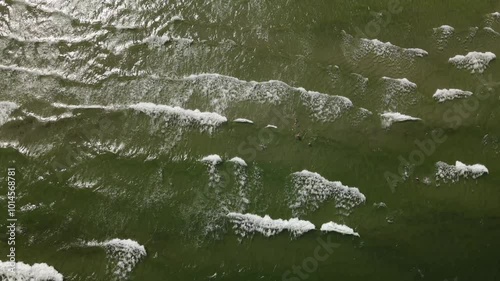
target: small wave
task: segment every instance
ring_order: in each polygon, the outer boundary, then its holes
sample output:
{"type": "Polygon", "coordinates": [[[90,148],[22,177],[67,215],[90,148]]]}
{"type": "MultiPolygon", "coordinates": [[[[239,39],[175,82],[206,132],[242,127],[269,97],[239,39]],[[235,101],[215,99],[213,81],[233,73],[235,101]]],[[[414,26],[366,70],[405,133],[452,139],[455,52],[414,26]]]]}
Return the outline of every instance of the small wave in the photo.
{"type": "Polygon", "coordinates": [[[211,126],[217,126],[223,123],[227,122],[227,118],[216,113],[208,112],[201,112],[198,110],[192,110],[186,109],[179,107],[173,107],[165,105],[161,105],[150,103],[139,103],[128,107],[145,113],[151,115],[155,115],[160,113],[164,113],[170,115],[176,115],[180,117],[180,120],[177,121],[184,124],[189,124],[195,121],[202,125],[211,126]]]}
{"type": "Polygon", "coordinates": [[[458,89],[438,89],[433,96],[433,98],[440,102],[442,102],[459,98],[466,98],[474,94],[470,91],[466,91],[458,89]]]}
{"type": "Polygon", "coordinates": [[[494,28],[489,27],[485,27],[482,29],[497,36],[500,36],[500,33],[493,29],[494,28]]]}
{"type": "Polygon", "coordinates": [[[278,219],[273,219],[267,215],[263,217],[253,214],[245,214],[230,212],[227,216],[235,225],[234,227],[236,234],[245,237],[254,233],[260,233],[265,236],[268,237],[278,234],[287,229],[295,238],[307,232],[315,229],[315,226],[311,222],[294,218],[288,220],[278,219]]]}
{"type": "Polygon", "coordinates": [[[51,122],[55,122],[59,120],[74,117],[73,113],[69,112],[58,115],[46,117],[40,116],[36,114],[29,112],[23,112],[27,115],[26,116],[32,117],[36,119],[40,122],[45,123],[51,122]]]}
{"type": "Polygon", "coordinates": [[[230,103],[250,102],[263,103],[278,105],[287,100],[293,100],[294,96],[299,95],[303,103],[307,108],[314,119],[322,121],[333,121],[353,106],[352,102],[346,97],[326,94],[307,90],[300,87],[293,87],[281,81],[276,80],[272,80],[264,82],[248,81],[241,80],[237,78],[213,73],[205,73],[201,74],[194,74],[184,78],[185,81],[191,81],[194,85],[198,84],[204,96],[212,96],[209,102],[216,112],[222,112],[229,107],[230,103]]]}
{"type": "Polygon", "coordinates": [[[392,111],[401,110],[406,110],[408,106],[417,103],[417,96],[415,95],[417,87],[416,83],[412,82],[406,78],[400,78],[382,77],[383,82],[384,81],[386,89],[386,93],[383,97],[383,100],[385,108],[392,111]]]}
{"type": "Polygon", "coordinates": [[[1,126],[7,122],[9,117],[12,112],[18,108],[20,107],[15,103],[7,101],[1,101],[0,104],[0,126],[1,126]]]}
{"type": "Polygon", "coordinates": [[[233,157],[233,158],[228,161],[231,162],[232,162],[245,167],[247,166],[247,164],[242,158],[238,157],[233,157]]]}
{"type": "Polygon", "coordinates": [[[414,121],[418,121],[422,119],[418,118],[396,112],[386,112],[380,115],[382,119],[382,128],[386,128],[390,127],[393,123],[398,122],[414,121]]]}
{"type": "Polygon", "coordinates": [[[345,225],[334,223],[336,222],[329,221],[331,222],[325,223],[322,225],[320,230],[326,232],[335,232],[340,233],[346,235],[361,236],[351,228],[345,225]]]}
{"type": "Polygon", "coordinates": [[[14,264],[10,262],[4,262],[0,261],[0,274],[1,280],[12,281],[29,280],[38,281],[63,281],[63,275],[58,272],[54,267],[50,266],[45,263],[36,263],[32,265],[26,264],[22,262],[18,262],[14,264]],[[11,268],[15,265],[15,270],[11,272],[11,268]]]}
{"type": "Polygon", "coordinates": [[[243,118],[238,118],[232,121],[238,123],[244,123],[253,124],[255,123],[251,120],[243,118]]]}
{"type": "Polygon", "coordinates": [[[289,207],[293,210],[293,214],[297,216],[305,213],[314,211],[318,209],[320,203],[330,199],[334,199],[336,203],[336,207],[349,210],[356,206],[366,202],[366,197],[360,192],[358,188],[345,186],[339,181],[330,181],[326,179],[319,174],[305,170],[292,174],[292,191],[293,193],[289,201],[289,207]]]}
{"type": "Polygon", "coordinates": [[[436,181],[442,180],[444,183],[449,181],[453,182],[457,182],[460,177],[467,178],[471,177],[471,178],[475,179],[483,175],[489,173],[488,169],[483,165],[481,164],[467,165],[459,161],[456,161],[455,165],[450,165],[441,161],[436,163],[437,172],[436,173],[436,181]]]}
{"type": "Polygon", "coordinates": [[[108,258],[112,260],[112,264],[109,270],[111,270],[118,280],[125,280],[130,272],[131,272],[138,262],[147,255],[146,249],[141,245],[134,240],[126,239],[115,239],[117,238],[103,242],[99,242],[93,241],[86,243],[86,246],[95,247],[100,247],[104,248],[107,254],[108,258]]]}
{"type": "Polygon", "coordinates": [[[455,32],[455,29],[451,26],[447,25],[443,25],[441,26],[433,29],[434,33],[434,37],[436,38],[438,47],[441,50],[445,49],[444,48],[448,43],[449,38],[452,37],[455,32]]]}
{"type": "Polygon", "coordinates": [[[496,59],[496,55],[491,52],[484,52],[486,53],[478,52],[469,52],[466,56],[461,55],[457,55],[449,59],[449,63],[451,63],[460,69],[467,69],[471,71],[471,73],[482,73],[487,68],[489,64],[492,60],[496,59]]]}
{"type": "Polygon", "coordinates": [[[183,126],[191,125],[196,123],[202,127],[202,130],[206,129],[210,132],[212,132],[212,128],[220,125],[223,123],[227,122],[227,118],[216,113],[210,112],[200,112],[198,109],[192,110],[179,107],[173,107],[165,105],[150,103],[140,103],[129,105],[69,105],[61,103],[53,103],[52,106],[59,108],[64,108],[73,110],[76,109],[100,109],[109,111],[113,111],[131,109],[144,113],[152,117],[163,116],[166,122],[171,121],[171,117],[175,117],[175,124],[183,126]]]}
{"type": "Polygon", "coordinates": [[[55,44],[62,43],[73,44],[87,42],[91,42],[100,37],[107,34],[109,32],[101,30],[101,31],[94,32],[83,36],[63,36],[59,37],[55,36],[43,37],[35,37],[31,38],[27,37],[23,37],[12,34],[7,35],[6,38],[20,42],[27,43],[40,43],[55,44]]]}

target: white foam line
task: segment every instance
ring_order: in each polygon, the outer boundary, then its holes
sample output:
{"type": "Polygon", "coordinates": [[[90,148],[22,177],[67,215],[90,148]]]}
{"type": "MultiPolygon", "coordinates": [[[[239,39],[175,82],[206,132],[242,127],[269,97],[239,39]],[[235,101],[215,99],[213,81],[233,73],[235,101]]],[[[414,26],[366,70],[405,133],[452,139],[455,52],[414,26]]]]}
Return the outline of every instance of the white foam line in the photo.
{"type": "Polygon", "coordinates": [[[233,122],[240,123],[245,123],[251,124],[255,123],[251,120],[243,118],[238,118],[234,120],[233,121],[233,122]]]}
{"type": "Polygon", "coordinates": [[[128,107],[145,113],[152,114],[162,113],[173,114],[178,115],[188,120],[196,120],[205,125],[209,125],[216,126],[221,124],[227,122],[227,118],[223,116],[216,113],[210,112],[200,112],[198,109],[194,110],[185,109],[180,107],[173,107],[165,105],[161,105],[150,103],[139,103],[128,107]]]}
{"type": "Polygon", "coordinates": [[[370,39],[362,38],[361,41],[362,42],[368,45],[372,48],[379,54],[382,54],[387,51],[391,49],[394,49],[401,50],[415,56],[422,57],[427,56],[428,52],[422,49],[418,48],[405,48],[397,46],[389,42],[383,42],[377,39],[370,39]]]}
{"type": "Polygon", "coordinates": [[[397,78],[385,77],[385,76],[381,79],[388,81],[398,83],[402,85],[403,86],[407,87],[416,88],[417,86],[417,84],[413,82],[412,82],[406,78],[397,78]]]}
{"type": "Polygon", "coordinates": [[[433,96],[433,98],[440,102],[442,102],[459,98],[465,98],[470,96],[474,94],[470,91],[466,91],[458,89],[438,89],[433,96]]]}
{"type": "Polygon", "coordinates": [[[55,122],[62,119],[70,118],[74,116],[73,113],[70,112],[61,114],[61,115],[45,117],[37,115],[33,113],[29,112],[25,112],[26,115],[32,117],[36,119],[40,122],[46,123],[49,122],[55,122]]]}
{"type": "Polygon", "coordinates": [[[76,82],[80,83],[81,82],[76,79],[75,75],[66,75],[62,72],[53,70],[45,69],[40,69],[23,67],[15,65],[0,65],[0,70],[19,72],[22,72],[34,75],[41,76],[53,76],[58,78],[76,82]]]}
{"type": "Polygon", "coordinates": [[[418,121],[422,119],[418,118],[396,112],[386,112],[382,114],[380,114],[380,115],[382,119],[382,125],[385,129],[386,128],[390,127],[393,123],[398,122],[414,121],[418,121]]]}
{"type": "Polygon", "coordinates": [[[227,216],[235,225],[235,232],[243,237],[256,232],[268,237],[278,234],[285,230],[287,230],[296,237],[315,229],[315,226],[311,222],[294,218],[288,220],[278,219],[273,219],[267,215],[263,217],[253,214],[245,214],[230,212],[227,216]]]}
{"type": "Polygon", "coordinates": [[[46,43],[50,44],[65,43],[70,43],[72,44],[85,42],[89,42],[99,37],[108,33],[107,31],[99,30],[101,31],[91,33],[87,35],[83,36],[75,36],[71,37],[71,36],[58,37],[50,36],[51,37],[27,38],[18,36],[11,34],[8,35],[7,38],[21,42],[30,43],[46,43]]]}
{"type": "Polygon", "coordinates": [[[322,225],[320,230],[326,232],[335,232],[340,233],[346,235],[351,235],[359,237],[360,235],[351,228],[345,225],[334,223],[336,222],[329,221],[331,222],[325,223],[322,225]]]}

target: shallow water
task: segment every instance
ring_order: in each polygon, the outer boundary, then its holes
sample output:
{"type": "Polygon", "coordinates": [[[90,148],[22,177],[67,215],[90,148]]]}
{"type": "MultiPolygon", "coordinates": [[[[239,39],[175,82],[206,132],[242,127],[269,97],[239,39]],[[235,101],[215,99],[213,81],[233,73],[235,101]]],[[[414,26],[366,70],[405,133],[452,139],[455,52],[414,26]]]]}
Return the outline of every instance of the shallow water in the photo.
{"type": "MultiPolygon", "coordinates": [[[[47,263],[68,280],[483,280],[499,280],[500,186],[500,67],[498,60],[451,63],[448,59],[473,52],[500,54],[500,1],[366,1],[362,3],[339,1],[298,2],[281,0],[265,3],[261,1],[0,1],[0,161],[2,186],[7,186],[7,168],[16,167],[17,196],[16,258],[26,264],[47,263]],[[271,217],[277,230],[241,234],[227,214],[231,212],[271,217]],[[486,166],[488,174],[467,173],[444,179],[436,176],[439,161],[455,166],[455,161],[486,166]],[[352,228],[360,237],[320,231],[322,224],[332,221],[352,228]],[[443,101],[433,97],[438,89],[459,89],[473,94],[443,101]],[[292,217],[313,223],[316,229],[300,235],[290,230],[292,217]],[[315,250],[329,241],[335,245],[324,257],[318,259],[315,250]],[[305,170],[319,174],[306,179],[297,180],[297,173],[305,170]],[[248,119],[254,123],[233,122],[238,118],[248,119]],[[239,156],[242,161],[228,161],[239,156]]],[[[0,227],[7,227],[7,189],[0,189],[0,227]]],[[[7,237],[0,239],[0,260],[4,261],[9,248],[7,237]]],[[[255,229],[252,223],[243,229],[255,229]]]]}

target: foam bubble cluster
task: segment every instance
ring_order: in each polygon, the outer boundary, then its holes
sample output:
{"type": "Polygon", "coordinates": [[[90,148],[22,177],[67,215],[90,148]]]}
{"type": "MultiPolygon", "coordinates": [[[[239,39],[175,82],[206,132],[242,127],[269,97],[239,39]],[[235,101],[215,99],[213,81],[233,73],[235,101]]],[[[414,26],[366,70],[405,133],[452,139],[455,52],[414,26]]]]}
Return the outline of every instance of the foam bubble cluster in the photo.
{"type": "Polygon", "coordinates": [[[467,178],[471,178],[475,179],[483,175],[489,173],[488,169],[483,165],[481,164],[467,165],[459,161],[456,161],[455,165],[450,165],[441,161],[436,163],[437,170],[436,175],[436,179],[437,181],[441,180],[445,182],[457,182],[460,177],[467,178]]]}
{"type": "Polygon", "coordinates": [[[87,243],[87,246],[98,247],[104,248],[109,259],[112,260],[112,264],[110,268],[112,271],[114,276],[119,280],[126,279],[128,275],[133,269],[140,260],[147,255],[145,248],[141,245],[135,241],[128,239],[113,239],[103,242],[97,242],[93,241],[87,243]]]}
{"type": "Polygon", "coordinates": [[[250,234],[256,233],[260,233],[265,236],[268,237],[278,234],[287,229],[295,238],[307,232],[315,229],[315,225],[310,222],[296,218],[292,218],[288,220],[278,219],[273,219],[267,215],[263,217],[253,214],[244,214],[232,212],[227,215],[228,217],[234,225],[235,232],[241,236],[244,237],[250,234]]]}
{"type": "Polygon", "coordinates": [[[356,206],[366,202],[366,197],[360,192],[358,188],[350,187],[344,185],[339,181],[329,181],[321,176],[320,174],[311,172],[304,169],[303,171],[292,174],[292,185],[293,193],[289,201],[289,206],[292,210],[294,215],[298,215],[317,210],[319,208],[319,204],[327,200],[331,199],[335,200],[337,208],[341,208],[349,210],[356,206]]]}
{"type": "Polygon", "coordinates": [[[63,275],[58,272],[55,268],[44,263],[36,263],[32,265],[26,264],[22,262],[17,262],[15,265],[15,271],[11,271],[12,263],[10,262],[4,262],[0,261],[0,280],[11,281],[63,281],[63,275]]]}
{"type": "Polygon", "coordinates": [[[457,55],[449,59],[449,63],[451,63],[460,69],[467,69],[471,71],[471,73],[482,73],[487,68],[489,64],[492,60],[496,59],[496,55],[491,52],[480,53],[482,52],[469,52],[466,56],[461,55],[457,55]]]}

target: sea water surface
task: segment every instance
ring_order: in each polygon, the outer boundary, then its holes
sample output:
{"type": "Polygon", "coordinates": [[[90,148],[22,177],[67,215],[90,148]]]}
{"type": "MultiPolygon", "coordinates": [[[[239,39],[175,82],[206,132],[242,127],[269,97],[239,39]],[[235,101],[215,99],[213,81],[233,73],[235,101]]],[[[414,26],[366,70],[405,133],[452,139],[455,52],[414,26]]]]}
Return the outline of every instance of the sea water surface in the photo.
{"type": "Polygon", "coordinates": [[[8,231],[8,168],[16,168],[16,273],[8,271],[10,246],[7,233],[0,238],[0,278],[4,280],[144,280],[346,280],[500,280],[500,67],[500,4],[499,0],[461,1],[366,0],[362,1],[155,0],[0,0],[0,228],[8,231]]]}

